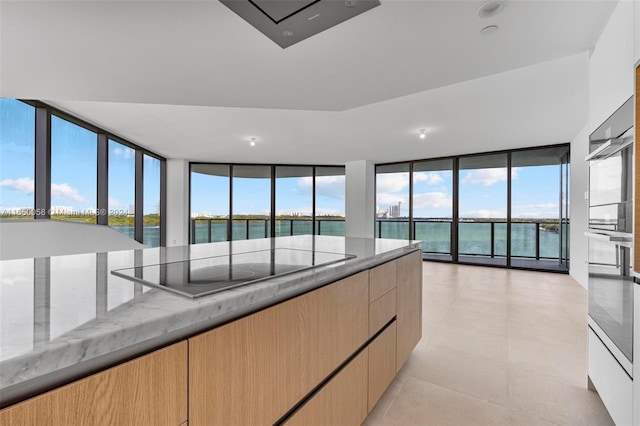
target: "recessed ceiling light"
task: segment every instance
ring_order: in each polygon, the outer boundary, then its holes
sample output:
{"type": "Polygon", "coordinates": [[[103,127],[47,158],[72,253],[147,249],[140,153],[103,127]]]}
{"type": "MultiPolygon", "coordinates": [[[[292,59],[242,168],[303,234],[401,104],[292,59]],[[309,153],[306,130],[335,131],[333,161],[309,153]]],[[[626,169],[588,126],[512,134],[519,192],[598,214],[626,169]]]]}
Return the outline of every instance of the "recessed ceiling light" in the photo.
{"type": "Polygon", "coordinates": [[[426,137],[426,129],[420,129],[419,132],[419,138],[421,139],[425,139],[426,137]]]}
{"type": "Polygon", "coordinates": [[[255,143],[256,139],[255,137],[251,137],[250,140],[250,146],[255,146],[256,142],[255,143]]]}
{"type": "Polygon", "coordinates": [[[493,34],[497,32],[499,28],[495,25],[491,25],[484,28],[480,31],[480,35],[483,36],[488,36],[493,34]]]}
{"type": "Polygon", "coordinates": [[[495,16],[503,10],[505,6],[505,0],[491,0],[486,3],[480,7],[477,13],[478,17],[483,18],[487,18],[495,16]]]}

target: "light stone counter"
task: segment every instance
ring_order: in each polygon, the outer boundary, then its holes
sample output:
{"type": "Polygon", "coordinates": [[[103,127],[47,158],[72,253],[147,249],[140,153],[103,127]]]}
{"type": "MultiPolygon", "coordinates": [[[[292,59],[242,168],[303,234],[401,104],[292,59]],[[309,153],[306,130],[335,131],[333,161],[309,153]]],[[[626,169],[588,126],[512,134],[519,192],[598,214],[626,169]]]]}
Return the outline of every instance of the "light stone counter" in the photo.
{"type": "Polygon", "coordinates": [[[184,246],[50,257],[46,258],[9,260],[0,262],[0,403],[2,407],[211,328],[418,249],[420,242],[307,235],[184,246]],[[351,254],[356,258],[251,284],[193,300],[164,290],[144,286],[111,274],[111,270],[167,262],[268,249],[281,248],[351,254]]]}

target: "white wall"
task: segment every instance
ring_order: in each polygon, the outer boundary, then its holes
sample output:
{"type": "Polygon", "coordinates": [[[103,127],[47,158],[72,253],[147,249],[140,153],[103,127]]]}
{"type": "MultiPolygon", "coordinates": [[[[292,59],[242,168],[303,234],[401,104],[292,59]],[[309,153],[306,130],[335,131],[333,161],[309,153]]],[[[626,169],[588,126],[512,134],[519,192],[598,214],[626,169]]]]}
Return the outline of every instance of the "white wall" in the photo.
{"type": "Polygon", "coordinates": [[[634,1],[622,0],[618,4],[611,16],[600,37],[591,56],[589,64],[590,86],[589,84],[590,104],[589,134],[603,122],[634,93],[634,1]]]}
{"type": "Polygon", "coordinates": [[[189,162],[183,159],[167,159],[167,209],[165,221],[166,225],[166,246],[187,245],[189,240],[189,162]]]}
{"type": "Polygon", "coordinates": [[[374,238],[375,214],[375,195],[374,191],[375,175],[375,166],[371,161],[361,160],[346,163],[346,202],[345,235],[348,237],[363,237],[374,238]]]}
{"type": "Polygon", "coordinates": [[[589,126],[586,125],[571,142],[570,194],[570,275],[581,285],[587,289],[588,277],[587,257],[588,253],[587,240],[584,234],[588,227],[588,202],[585,198],[585,193],[588,189],[588,164],[584,159],[587,155],[589,151],[588,147],[589,143],[589,126]]]}

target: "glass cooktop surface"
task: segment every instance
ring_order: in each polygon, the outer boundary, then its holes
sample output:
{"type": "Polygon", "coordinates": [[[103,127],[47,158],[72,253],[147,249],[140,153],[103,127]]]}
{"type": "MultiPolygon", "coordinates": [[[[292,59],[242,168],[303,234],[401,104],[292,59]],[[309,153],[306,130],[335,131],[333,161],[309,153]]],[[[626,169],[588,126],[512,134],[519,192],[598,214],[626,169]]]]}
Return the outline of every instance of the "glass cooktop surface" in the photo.
{"type": "Polygon", "coordinates": [[[229,289],[254,283],[271,278],[335,263],[356,257],[355,255],[284,248],[275,248],[268,250],[263,250],[172,262],[139,266],[111,271],[112,274],[149,286],[166,290],[192,298],[205,296],[229,289]]]}

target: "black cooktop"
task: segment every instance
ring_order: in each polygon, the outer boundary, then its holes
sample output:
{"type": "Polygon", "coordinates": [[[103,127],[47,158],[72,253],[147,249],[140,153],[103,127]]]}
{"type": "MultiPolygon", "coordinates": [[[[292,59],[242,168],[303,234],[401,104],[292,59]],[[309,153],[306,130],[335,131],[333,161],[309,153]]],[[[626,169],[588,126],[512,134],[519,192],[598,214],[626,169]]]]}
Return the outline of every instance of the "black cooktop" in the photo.
{"type": "Polygon", "coordinates": [[[192,298],[200,297],[233,288],[250,284],[271,278],[330,264],[357,257],[350,254],[322,252],[284,248],[276,248],[268,250],[263,250],[172,262],[121,269],[110,271],[115,275],[149,286],[159,288],[192,298]]]}

